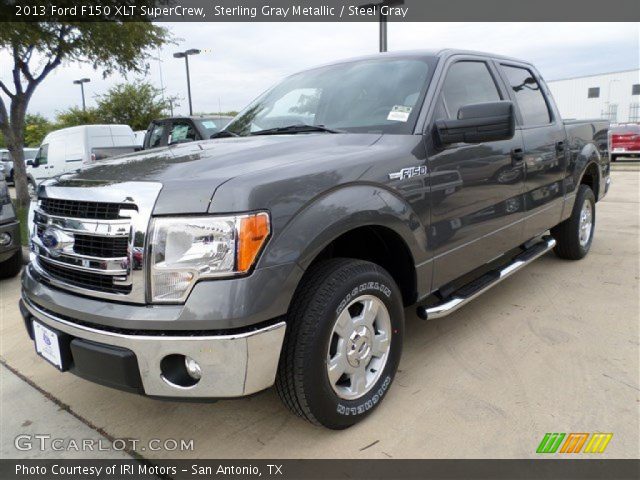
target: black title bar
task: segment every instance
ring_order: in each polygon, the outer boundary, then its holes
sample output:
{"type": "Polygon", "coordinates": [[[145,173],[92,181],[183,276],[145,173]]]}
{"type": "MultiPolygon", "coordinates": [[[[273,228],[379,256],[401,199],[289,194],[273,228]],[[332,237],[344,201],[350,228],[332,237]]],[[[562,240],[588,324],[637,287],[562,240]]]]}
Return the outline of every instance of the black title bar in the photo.
{"type": "Polygon", "coordinates": [[[190,22],[350,22],[379,21],[382,13],[389,22],[490,21],[637,21],[640,16],[637,0],[563,0],[537,0],[533,1],[511,0],[143,0],[142,0],[0,0],[0,21],[36,22],[47,21],[67,22],[116,20],[121,21],[190,22]]]}

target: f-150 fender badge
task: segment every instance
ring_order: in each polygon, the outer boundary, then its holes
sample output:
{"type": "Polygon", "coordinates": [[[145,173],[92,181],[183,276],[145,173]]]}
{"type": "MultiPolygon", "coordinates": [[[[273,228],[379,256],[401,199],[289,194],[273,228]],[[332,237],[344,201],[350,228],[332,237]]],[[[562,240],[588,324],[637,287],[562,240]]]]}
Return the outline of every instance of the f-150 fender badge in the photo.
{"type": "Polygon", "coordinates": [[[398,180],[407,179],[418,176],[422,176],[427,175],[428,171],[426,165],[421,165],[423,166],[419,166],[404,168],[399,171],[400,172],[389,173],[389,179],[394,180],[398,180]]]}

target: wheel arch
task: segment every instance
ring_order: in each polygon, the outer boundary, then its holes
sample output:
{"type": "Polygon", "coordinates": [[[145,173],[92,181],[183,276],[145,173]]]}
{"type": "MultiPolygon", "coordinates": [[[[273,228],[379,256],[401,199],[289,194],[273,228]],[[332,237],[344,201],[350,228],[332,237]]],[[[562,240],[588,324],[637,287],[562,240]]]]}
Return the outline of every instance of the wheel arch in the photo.
{"type": "Polygon", "coordinates": [[[428,288],[423,285],[431,280],[416,272],[416,266],[428,263],[428,255],[426,229],[409,204],[392,192],[374,185],[356,185],[333,191],[313,201],[295,215],[274,237],[267,248],[260,266],[268,266],[272,264],[296,262],[300,275],[299,282],[308,268],[323,259],[343,256],[371,261],[380,265],[392,275],[401,289],[404,303],[409,304],[416,300],[416,293],[428,288]]]}

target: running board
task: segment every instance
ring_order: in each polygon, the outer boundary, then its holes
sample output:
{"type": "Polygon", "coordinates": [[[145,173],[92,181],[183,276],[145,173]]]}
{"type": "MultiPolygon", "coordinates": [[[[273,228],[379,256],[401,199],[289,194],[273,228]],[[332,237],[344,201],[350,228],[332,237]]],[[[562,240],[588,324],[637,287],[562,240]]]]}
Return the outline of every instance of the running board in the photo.
{"type": "Polygon", "coordinates": [[[489,272],[470,283],[462,287],[441,303],[431,306],[419,306],[417,309],[417,316],[424,320],[441,318],[454,312],[475,298],[499,283],[503,280],[546,253],[556,245],[556,240],[549,236],[544,236],[541,241],[536,243],[522,252],[503,267],[489,272]]]}

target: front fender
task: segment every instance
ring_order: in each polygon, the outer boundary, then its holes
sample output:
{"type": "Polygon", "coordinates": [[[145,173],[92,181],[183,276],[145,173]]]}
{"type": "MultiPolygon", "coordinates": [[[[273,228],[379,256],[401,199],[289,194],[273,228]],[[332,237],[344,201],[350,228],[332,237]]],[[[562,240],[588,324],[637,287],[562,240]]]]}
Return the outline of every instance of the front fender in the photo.
{"type": "Polygon", "coordinates": [[[426,229],[409,204],[388,190],[375,185],[359,184],[339,187],[315,198],[298,211],[271,240],[260,263],[264,266],[295,262],[304,270],[329,243],[344,233],[359,227],[376,225],[386,227],[397,233],[406,243],[416,265],[426,262],[430,257],[427,248],[426,229]]]}

